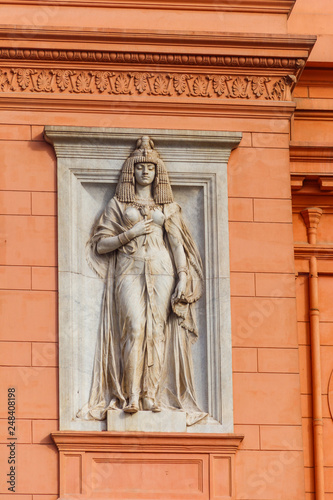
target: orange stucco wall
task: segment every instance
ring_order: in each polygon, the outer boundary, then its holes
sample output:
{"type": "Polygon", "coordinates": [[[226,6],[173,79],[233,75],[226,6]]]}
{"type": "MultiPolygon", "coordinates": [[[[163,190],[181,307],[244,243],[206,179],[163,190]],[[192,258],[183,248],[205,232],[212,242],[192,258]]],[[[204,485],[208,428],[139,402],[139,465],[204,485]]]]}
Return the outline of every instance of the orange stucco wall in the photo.
{"type": "MultiPolygon", "coordinates": [[[[309,500],[314,498],[311,408],[311,376],[308,317],[307,277],[303,267],[295,283],[294,241],[306,241],[306,229],[291,191],[290,172],[317,169],[330,173],[331,165],[290,163],[289,142],[327,144],[331,141],[333,123],[331,115],[333,94],[331,70],[326,68],[333,60],[333,50],[329,46],[333,31],[330,19],[333,15],[329,0],[321,0],[314,6],[308,0],[298,0],[288,21],[285,13],[165,9],[133,9],[29,5],[25,2],[0,2],[2,24],[40,26],[104,28],[172,30],[210,32],[268,33],[283,34],[296,33],[321,35],[294,94],[297,107],[293,120],[287,113],[265,116],[261,111],[214,116],[205,111],[188,115],[160,110],[133,108],[124,113],[101,111],[93,103],[90,110],[73,108],[70,99],[64,100],[63,109],[48,107],[42,92],[30,102],[18,99],[2,106],[0,94],[0,211],[1,227],[0,272],[1,343],[0,348],[0,448],[1,494],[19,500],[55,500],[59,492],[58,452],[49,435],[58,429],[57,314],[57,235],[56,160],[53,148],[43,140],[43,126],[58,125],[242,131],[243,137],[240,146],[232,153],[228,168],[234,403],[235,433],[245,435],[235,459],[235,500],[309,500]],[[17,480],[15,494],[7,491],[4,477],[7,469],[7,387],[15,387],[17,403],[17,480]],[[319,18],[321,9],[328,13],[319,18]],[[325,110],[325,118],[318,112],[325,110]]],[[[320,279],[320,295],[322,331],[322,362],[326,481],[327,498],[333,498],[333,425],[327,402],[327,385],[332,368],[333,314],[331,310],[332,268],[323,263],[323,275],[320,279]]],[[[320,223],[320,242],[332,243],[331,212],[320,223]]],[[[326,195],[325,204],[331,208],[332,199],[326,195]]],[[[320,205],[323,195],[320,191],[315,202],[320,205]]]]}

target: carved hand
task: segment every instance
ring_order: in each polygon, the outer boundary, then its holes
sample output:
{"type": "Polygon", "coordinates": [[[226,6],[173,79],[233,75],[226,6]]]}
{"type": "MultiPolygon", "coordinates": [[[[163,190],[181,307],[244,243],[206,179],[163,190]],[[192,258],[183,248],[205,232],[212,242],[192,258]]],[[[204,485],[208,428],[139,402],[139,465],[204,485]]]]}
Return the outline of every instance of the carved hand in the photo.
{"type": "Polygon", "coordinates": [[[151,233],[152,231],[151,227],[152,219],[146,219],[148,220],[144,220],[140,221],[133,226],[128,232],[127,230],[127,234],[130,239],[132,239],[139,236],[151,233]]]}
{"type": "Polygon", "coordinates": [[[179,280],[176,286],[173,294],[171,298],[172,301],[178,303],[176,302],[180,302],[184,297],[184,295],[186,288],[186,274],[182,272],[180,275],[179,280]]]}

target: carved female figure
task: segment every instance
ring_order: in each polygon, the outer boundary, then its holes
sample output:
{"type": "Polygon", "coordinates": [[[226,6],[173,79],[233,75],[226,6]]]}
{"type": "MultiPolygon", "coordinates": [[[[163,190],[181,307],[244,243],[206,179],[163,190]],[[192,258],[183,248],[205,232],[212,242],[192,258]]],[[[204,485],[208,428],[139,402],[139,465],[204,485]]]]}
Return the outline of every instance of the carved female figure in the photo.
{"type": "Polygon", "coordinates": [[[174,200],[166,169],[151,140],[147,135],[137,141],[137,148],[124,163],[116,191],[94,228],[87,244],[87,256],[89,264],[105,281],[100,330],[95,356],[91,390],[88,404],[80,410],[78,416],[82,418],[104,419],[108,409],[122,409],[129,414],[141,410],[159,412],[162,407],[186,411],[188,426],[206,416],[197,406],[194,385],[191,345],[198,336],[193,304],[201,297],[203,279],[202,262],[195,244],[183,220],[180,207],[174,200]]]}

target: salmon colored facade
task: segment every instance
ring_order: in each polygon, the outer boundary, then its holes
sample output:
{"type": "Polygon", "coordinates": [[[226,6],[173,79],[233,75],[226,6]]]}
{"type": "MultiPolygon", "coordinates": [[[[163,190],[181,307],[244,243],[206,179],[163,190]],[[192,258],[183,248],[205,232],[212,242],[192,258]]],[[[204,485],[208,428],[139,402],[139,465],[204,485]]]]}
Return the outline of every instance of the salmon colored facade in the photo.
{"type": "Polygon", "coordinates": [[[0,202],[1,236],[0,259],[1,334],[0,355],[0,484],[2,498],[20,500],[53,500],[60,498],[118,498],[290,500],[333,500],[333,263],[333,3],[329,0],[142,0],[18,0],[0,1],[0,202]],[[129,439],[114,436],[100,442],[100,436],[59,432],[58,359],[57,208],[57,161],[53,147],[44,140],[43,131],[47,125],[243,132],[242,141],[229,158],[228,173],[233,369],[234,435],[186,438],[186,443],[173,435],[155,436],[154,451],[142,435],[129,439]],[[97,487],[83,497],[81,458],[59,466],[59,454],[75,450],[78,458],[89,449],[98,454],[104,445],[120,464],[127,452],[163,465],[151,465],[151,474],[142,479],[141,468],[117,468],[113,485],[104,484],[100,494],[97,487]],[[8,389],[16,389],[15,491],[9,489],[8,389]],[[192,495],[189,487],[199,464],[203,464],[200,486],[192,495]],[[168,469],[169,478],[160,474],[178,445],[179,471],[173,462],[168,469]],[[176,482],[180,488],[173,493],[169,482],[176,482]],[[227,454],[230,465],[216,459],[227,454]],[[144,83],[140,86],[136,76],[145,74],[144,83]],[[140,491],[133,494],[133,476],[140,491]]]}

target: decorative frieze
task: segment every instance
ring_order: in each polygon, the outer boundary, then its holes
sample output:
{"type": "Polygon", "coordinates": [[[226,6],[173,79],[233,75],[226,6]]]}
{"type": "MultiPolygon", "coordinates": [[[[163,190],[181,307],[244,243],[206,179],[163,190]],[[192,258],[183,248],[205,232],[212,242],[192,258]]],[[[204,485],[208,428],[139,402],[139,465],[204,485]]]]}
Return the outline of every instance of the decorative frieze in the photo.
{"type": "Polygon", "coordinates": [[[249,75],[199,74],[147,71],[143,72],[135,71],[112,71],[104,70],[96,71],[84,69],[80,70],[55,68],[54,69],[30,68],[23,67],[17,68],[4,68],[0,69],[0,92],[42,93],[97,94],[147,96],[191,97],[234,99],[256,99],[282,101],[291,99],[290,91],[295,79],[291,76],[263,76],[249,75]]]}

